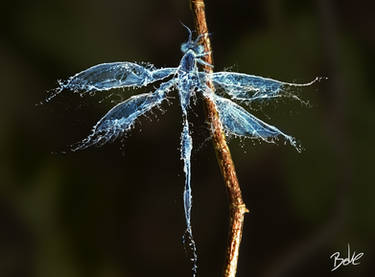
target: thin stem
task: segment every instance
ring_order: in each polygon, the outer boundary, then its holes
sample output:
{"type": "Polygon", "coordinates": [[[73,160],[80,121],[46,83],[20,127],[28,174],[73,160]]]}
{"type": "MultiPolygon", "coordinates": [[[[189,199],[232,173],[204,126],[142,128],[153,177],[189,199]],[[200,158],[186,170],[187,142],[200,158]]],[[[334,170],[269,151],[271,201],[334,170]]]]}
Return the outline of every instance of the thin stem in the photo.
{"type": "MultiPolygon", "coordinates": [[[[228,195],[229,201],[230,221],[226,257],[223,277],[233,277],[236,275],[239,252],[239,248],[242,236],[242,232],[244,219],[244,214],[248,211],[242,199],[241,191],[236,174],[235,167],[231,157],[230,151],[226,142],[225,134],[214,102],[210,99],[206,97],[205,102],[207,114],[207,121],[211,124],[213,145],[215,150],[219,166],[223,176],[228,195]]],[[[202,35],[202,43],[207,54],[203,58],[206,63],[212,64],[212,51],[209,36],[204,34],[208,34],[208,30],[206,21],[204,0],[191,0],[191,7],[193,12],[196,28],[198,35],[202,35]]],[[[214,72],[210,66],[203,66],[205,72],[210,73],[214,72]]],[[[208,79],[207,86],[214,92],[214,87],[212,81],[208,79]]]]}

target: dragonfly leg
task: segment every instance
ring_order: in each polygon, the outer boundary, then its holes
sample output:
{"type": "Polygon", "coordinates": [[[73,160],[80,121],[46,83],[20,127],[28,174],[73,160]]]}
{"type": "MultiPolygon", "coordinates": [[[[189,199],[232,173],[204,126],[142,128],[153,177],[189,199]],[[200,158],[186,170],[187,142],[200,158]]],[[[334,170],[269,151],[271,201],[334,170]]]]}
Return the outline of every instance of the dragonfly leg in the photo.
{"type": "Polygon", "coordinates": [[[206,62],[199,58],[197,58],[197,62],[203,65],[208,66],[212,68],[214,68],[214,66],[213,65],[206,62]]]}
{"type": "Polygon", "coordinates": [[[212,53],[212,51],[208,51],[200,54],[196,54],[195,58],[196,56],[196,58],[200,58],[208,55],[212,53]]]}
{"type": "Polygon", "coordinates": [[[204,34],[200,34],[199,37],[198,35],[194,42],[196,44],[198,44],[199,40],[203,37],[207,36],[211,36],[213,34],[211,33],[202,33],[204,34]]]}

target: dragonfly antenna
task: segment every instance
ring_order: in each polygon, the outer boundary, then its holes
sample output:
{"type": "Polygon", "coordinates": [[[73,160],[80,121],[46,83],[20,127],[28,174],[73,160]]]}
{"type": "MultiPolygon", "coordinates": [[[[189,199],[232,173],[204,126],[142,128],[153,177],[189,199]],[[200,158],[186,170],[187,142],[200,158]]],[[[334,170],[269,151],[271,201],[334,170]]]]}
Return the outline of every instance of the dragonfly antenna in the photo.
{"type": "Polygon", "coordinates": [[[189,27],[188,27],[180,21],[180,22],[182,25],[183,26],[188,30],[189,35],[188,42],[191,42],[192,40],[192,32],[189,27]]]}

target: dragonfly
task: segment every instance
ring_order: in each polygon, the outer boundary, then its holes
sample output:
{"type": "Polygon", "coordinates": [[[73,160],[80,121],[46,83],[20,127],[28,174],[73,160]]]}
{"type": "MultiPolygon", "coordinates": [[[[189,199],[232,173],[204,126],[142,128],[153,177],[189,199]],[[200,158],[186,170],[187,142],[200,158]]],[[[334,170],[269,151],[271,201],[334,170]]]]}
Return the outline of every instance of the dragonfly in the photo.
{"type": "Polygon", "coordinates": [[[133,96],[113,107],[93,126],[91,133],[74,147],[72,151],[82,150],[92,146],[100,146],[113,141],[127,133],[133,128],[136,121],[150,111],[159,107],[167,98],[171,91],[177,90],[182,114],[182,125],[180,155],[182,161],[185,180],[183,198],[186,226],[186,231],[184,236],[192,253],[191,257],[193,276],[197,274],[197,252],[191,225],[192,193],[191,184],[191,156],[193,145],[188,118],[188,114],[192,101],[198,94],[205,98],[209,98],[216,106],[222,126],[226,134],[260,140],[273,143],[279,139],[283,139],[299,150],[296,140],[279,129],[261,120],[235,102],[251,103],[256,101],[273,99],[278,97],[295,96],[289,92],[291,88],[310,86],[321,78],[315,78],[312,82],[298,84],[285,82],[263,77],[227,71],[208,73],[199,70],[198,65],[213,66],[207,63],[202,58],[208,55],[200,41],[206,34],[201,34],[193,41],[191,29],[184,25],[188,32],[188,40],[181,44],[182,57],[177,67],[158,68],[152,65],[132,62],[115,62],[98,64],[78,73],[63,81],[59,81],[59,86],[46,101],[47,102],[64,90],[75,92],[100,92],[122,88],[131,88],[135,89],[147,86],[157,82],[162,82],[154,91],[133,96]],[[220,92],[221,95],[215,93],[207,84],[207,80],[211,80],[214,86],[214,90],[220,92]]]}

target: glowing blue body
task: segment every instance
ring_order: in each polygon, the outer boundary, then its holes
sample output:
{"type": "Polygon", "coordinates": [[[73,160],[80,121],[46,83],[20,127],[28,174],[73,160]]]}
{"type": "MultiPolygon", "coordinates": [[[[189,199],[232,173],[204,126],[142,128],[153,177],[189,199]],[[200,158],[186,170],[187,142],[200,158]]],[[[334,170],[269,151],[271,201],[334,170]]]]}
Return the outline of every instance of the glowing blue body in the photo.
{"type": "Polygon", "coordinates": [[[187,229],[185,238],[192,253],[193,275],[197,274],[197,257],[195,243],[193,239],[191,224],[191,216],[192,198],[190,182],[191,176],[191,165],[190,161],[191,153],[193,147],[189,129],[188,112],[191,97],[200,92],[203,97],[210,97],[216,105],[225,133],[263,140],[267,142],[273,142],[278,138],[282,138],[298,149],[295,140],[278,129],[260,120],[229,99],[216,95],[205,85],[207,78],[211,78],[216,90],[222,91],[233,100],[252,102],[261,99],[268,99],[283,96],[295,96],[287,92],[287,87],[309,86],[317,80],[304,84],[287,83],[271,79],[234,72],[219,72],[210,74],[198,71],[197,63],[206,64],[201,58],[207,54],[203,52],[203,47],[198,43],[200,36],[194,42],[189,29],[189,40],[181,45],[181,49],[184,54],[178,67],[158,69],[151,65],[146,66],[129,62],[119,62],[99,64],[77,74],[62,82],[50,97],[45,100],[48,101],[65,89],[77,92],[105,91],[116,88],[139,88],[155,82],[165,80],[156,91],[134,96],[116,105],[101,118],[93,128],[91,134],[78,145],[73,151],[84,149],[93,145],[100,146],[117,138],[131,129],[136,119],[143,115],[166,100],[169,92],[174,89],[178,89],[182,113],[181,158],[184,162],[185,184],[183,197],[187,229]]]}

